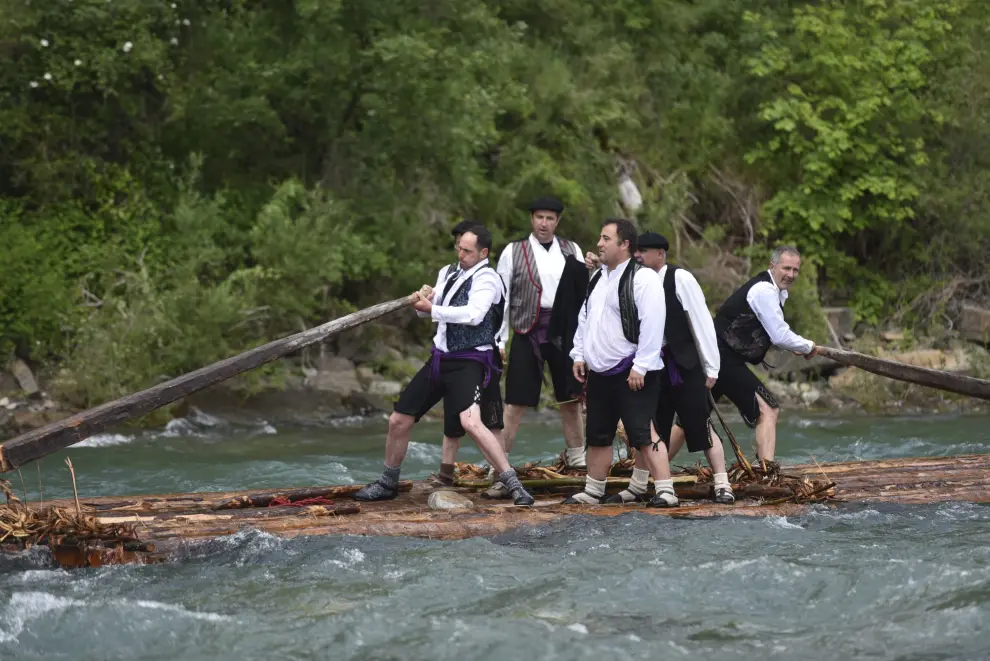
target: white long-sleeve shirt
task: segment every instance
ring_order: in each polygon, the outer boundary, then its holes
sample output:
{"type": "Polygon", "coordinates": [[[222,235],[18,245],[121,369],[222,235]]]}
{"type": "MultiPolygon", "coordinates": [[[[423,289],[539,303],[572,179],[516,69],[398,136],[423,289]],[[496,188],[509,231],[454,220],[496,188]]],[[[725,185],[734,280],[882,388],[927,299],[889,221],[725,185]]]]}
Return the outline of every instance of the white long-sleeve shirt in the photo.
{"type": "MultiPolygon", "coordinates": [[[[682,268],[674,272],[675,295],[685,311],[694,340],[707,377],[718,379],[720,366],[720,358],[713,319],[705,301],[704,293],[693,274],[682,268]]],[[[661,283],[664,281],[668,267],[666,263],[658,272],[661,283]]],[[[663,343],[667,343],[665,333],[663,343]]]]}
{"type": "MultiPolygon", "coordinates": [[[[550,249],[546,249],[531,233],[528,238],[534,257],[535,265],[538,272],[542,289],[540,307],[547,309],[552,309],[561,276],[565,265],[565,257],[560,247],[561,240],[555,236],[550,249]]],[[[497,271],[504,281],[506,288],[506,308],[502,326],[497,335],[497,341],[500,348],[504,348],[509,338],[509,316],[513,266],[513,247],[510,243],[498,258],[497,271]]],[[[578,258],[582,254],[579,246],[571,241],[575,254],[578,258]]]]}
{"type": "Polygon", "coordinates": [[[782,308],[788,296],[788,292],[778,288],[773,278],[773,273],[769,271],[772,282],[760,282],[751,287],[747,295],[747,302],[768,334],[772,343],[782,349],[803,354],[810,353],[815,343],[793,332],[784,318],[782,308]]]}
{"type": "MultiPolygon", "coordinates": [[[[456,272],[456,279],[444,297],[443,292],[449,274],[447,266],[440,270],[435,290],[434,303],[430,315],[433,320],[439,322],[433,343],[440,351],[447,352],[446,332],[448,323],[472,325],[476,325],[482,322],[492,305],[501,298],[504,289],[501,279],[494,269],[486,268],[489,259],[484,259],[466,272],[458,268],[456,272]],[[446,305],[467,279],[473,275],[472,285],[467,304],[462,306],[454,306],[446,305]]],[[[494,349],[492,345],[483,345],[474,348],[482,351],[494,349]]]]}
{"type": "Polygon", "coordinates": [[[633,283],[634,298],[640,321],[639,344],[630,343],[623,334],[619,305],[619,281],[631,260],[626,260],[610,273],[603,265],[601,278],[592,292],[586,306],[582,305],[570,357],[576,362],[583,362],[593,371],[601,373],[613,368],[630,355],[634,355],[633,368],[642,375],[663,368],[660,353],[662,346],[666,312],[662,282],[658,274],[651,269],[643,268],[636,272],[633,283]]]}

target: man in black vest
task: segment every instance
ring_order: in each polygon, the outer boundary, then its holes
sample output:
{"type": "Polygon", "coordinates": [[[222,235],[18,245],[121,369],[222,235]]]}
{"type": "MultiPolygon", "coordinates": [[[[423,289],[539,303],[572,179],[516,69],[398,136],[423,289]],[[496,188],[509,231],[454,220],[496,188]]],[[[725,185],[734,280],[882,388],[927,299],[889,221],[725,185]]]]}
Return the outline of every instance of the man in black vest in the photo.
{"type": "MultiPolygon", "coordinates": [[[[694,276],[687,270],[665,263],[669,244],[665,237],[654,232],[647,232],[639,237],[636,258],[644,266],[658,272],[663,284],[666,318],[664,329],[664,343],[661,355],[664,367],[660,374],[661,391],[654,419],[655,430],[668,448],[675,415],[686,435],[690,452],[704,452],[714,474],[714,499],[716,503],[731,504],[735,500],[727,477],[725,457],[721,441],[710,422],[711,409],[708,390],[715,385],[719,376],[720,360],[715,328],[701,288],[694,276]]],[[[629,488],[608,499],[610,503],[642,502],[646,500],[649,472],[642,468],[638,455],[629,488]]]]}
{"type": "Polygon", "coordinates": [[[531,505],[535,501],[522,486],[508,462],[503,449],[482,420],[480,406],[483,390],[497,370],[492,355],[495,350],[496,334],[501,321],[504,286],[500,277],[488,264],[492,236],[484,227],[475,226],[463,234],[458,243],[459,269],[439,293],[427,287],[425,294],[417,292],[414,308],[439,322],[430,358],[399,396],[389,420],[384,471],[376,481],[367,485],[355,494],[356,500],[371,501],[391,499],[397,496],[401,464],[406,454],[412,426],[443,398],[444,405],[444,434],[454,437],[462,427],[474,440],[518,505],[531,505]]]}
{"type": "Polygon", "coordinates": [[[574,361],[573,373],[576,379],[587,384],[586,436],[588,445],[586,485],[583,491],[565,500],[564,504],[597,504],[604,500],[607,473],[612,457],[612,446],[620,419],[624,427],[629,443],[642,457],[654,478],[657,492],[650,505],[660,507],[678,506],[664,447],[653,440],[651,421],[658,401],[665,312],[662,284],[656,272],[640,266],[631,257],[636,248],[637,232],[629,220],[609,218],[603,224],[598,245],[602,267],[589,283],[586,303],[581,309],[570,356],[574,361]]]}
{"type": "MultiPolygon", "coordinates": [[[[500,389],[501,373],[492,374],[488,387],[483,390],[480,406],[483,423],[491,430],[501,446],[503,444],[502,436],[503,422],[503,403],[500,389]]],[[[462,427],[456,424],[454,430],[458,436],[444,436],[442,442],[442,455],[440,469],[437,475],[438,481],[442,486],[452,486],[454,482],[455,463],[460,444],[459,440],[465,433],[462,427]]],[[[441,291],[450,277],[455,277],[461,266],[456,262],[442,267],[439,272],[435,289],[441,291]]],[[[461,236],[473,226],[480,224],[475,220],[462,220],[454,226],[451,232],[455,242],[455,253],[458,249],[457,244],[461,236]]],[[[492,355],[497,368],[501,370],[503,365],[500,355],[494,352],[492,355]]]]}
{"type": "MultiPolygon", "coordinates": [[[[754,427],[757,456],[760,461],[772,461],[775,455],[776,427],[779,406],[774,396],[747,366],[762,364],[772,345],[810,359],[817,352],[814,342],[792,332],[783,315],[783,305],[800,270],[801,258],[797,249],[791,246],[779,246],[773,251],[768,270],[759,273],[729,296],[717,312],[714,321],[720,353],[720,372],[718,381],[711,390],[716,401],[723,395],[727,396],[738,409],[747,425],[754,427]]],[[[672,454],[683,435],[683,430],[675,428],[671,436],[672,454]]]]}

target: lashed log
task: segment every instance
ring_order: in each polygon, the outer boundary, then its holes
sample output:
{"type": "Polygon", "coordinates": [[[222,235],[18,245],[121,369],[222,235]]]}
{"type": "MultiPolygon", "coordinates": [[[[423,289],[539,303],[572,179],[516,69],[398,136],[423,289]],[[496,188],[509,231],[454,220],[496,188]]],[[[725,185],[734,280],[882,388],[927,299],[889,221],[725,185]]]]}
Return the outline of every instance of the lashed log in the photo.
{"type": "MultiPolygon", "coordinates": [[[[210,499],[191,495],[184,497],[156,498],[151,497],[109,502],[87,502],[81,503],[91,511],[107,513],[112,512],[202,512],[269,507],[276,498],[285,498],[291,503],[312,498],[338,498],[351,496],[364,486],[359,484],[324,487],[315,487],[292,489],[270,492],[235,493],[226,498],[210,499]]],[[[398,483],[398,491],[402,493],[410,491],[413,485],[411,481],[403,480],[398,483]]]]}
{"type": "Polygon", "coordinates": [[[910,365],[896,361],[869,356],[857,352],[822,346],[817,346],[817,352],[821,355],[841,364],[860,368],[878,375],[902,381],[986,400],[990,400],[990,381],[944,371],[910,365]]]}
{"type": "Polygon", "coordinates": [[[101,405],[11,439],[0,445],[0,472],[6,472],[79,442],[102,431],[160,408],[198,391],[288,355],[305,347],[319,343],[341,332],[361,325],[412,304],[415,296],[411,296],[376,305],[302,332],[269,343],[144,390],[101,405]]]}

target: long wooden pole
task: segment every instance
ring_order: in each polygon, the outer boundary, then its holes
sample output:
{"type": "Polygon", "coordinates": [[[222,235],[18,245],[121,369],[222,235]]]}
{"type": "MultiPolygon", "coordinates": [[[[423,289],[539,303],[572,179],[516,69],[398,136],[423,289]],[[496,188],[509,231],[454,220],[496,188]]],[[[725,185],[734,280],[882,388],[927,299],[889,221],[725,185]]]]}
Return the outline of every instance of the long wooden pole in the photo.
{"type": "Polygon", "coordinates": [[[414,303],[414,294],[407,297],[376,305],[288,337],[280,339],[210,365],[147,389],[101,405],[21,435],[0,445],[0,472],[6,472],[74,444],[114,426],[152,411],[208,387],[322,341],[336,334],[376,319],[414,303]]]}
{"type": "Polygon", "coordinates": [[[955,374],[944,371],[910,365],[901,362],[869,356],[857,352],[822,346],[816,347],[818,354],[844,365],[857,367],[882,376],[920,385],[983,399],[990,400],[990,381],[973,377],[955,374]]]}

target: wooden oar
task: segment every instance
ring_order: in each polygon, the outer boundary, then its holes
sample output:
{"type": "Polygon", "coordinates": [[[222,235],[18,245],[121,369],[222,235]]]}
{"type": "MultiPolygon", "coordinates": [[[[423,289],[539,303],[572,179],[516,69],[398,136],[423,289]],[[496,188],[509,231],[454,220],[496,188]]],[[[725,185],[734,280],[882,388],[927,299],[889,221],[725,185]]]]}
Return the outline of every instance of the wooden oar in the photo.
{"type": "Polygon", "coordinates": [[[726,423],[719,410],[710,389],[707,392],[710,404],[728,437],[738,460],[744,469],[752,478],[757,479],[755,472],[746,457],[744,452],[739,445],[736,439],[726,423]]]}
{"type": "Polygon", "coordinates": [[[415,300],[415,294],[407,297],[376,305],[288,337],[277,340],[144,390],[101,405],[21,435],[0,445],[0,472],[6,472],[74,444],[114,426],[157,409],[207,387],[288,355],[305,347],[319,343],[334,335],[378,318],[412,304],[415,300]]]}
{"type": "Polygon", "coordinates": [[[896,361],[874,357],[852,351],[822,346],[816,346],[817,354],[841,364],[860,368],[885,377],[982,399],[990,401],[990,381],[934,369],[919,367],[896,361]]]}

